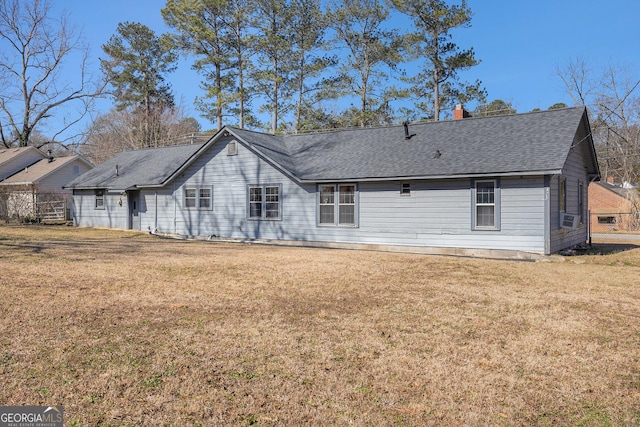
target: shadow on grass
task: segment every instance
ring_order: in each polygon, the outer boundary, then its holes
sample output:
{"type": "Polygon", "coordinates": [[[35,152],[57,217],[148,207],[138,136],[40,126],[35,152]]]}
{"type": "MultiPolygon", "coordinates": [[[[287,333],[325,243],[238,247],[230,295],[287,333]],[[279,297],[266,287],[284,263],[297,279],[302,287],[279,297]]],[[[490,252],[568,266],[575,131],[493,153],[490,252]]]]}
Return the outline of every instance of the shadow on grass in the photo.
{"type": "Polygon", "coordinates": [[[614,243],[606,242],[602,242],[600,243],[593,243],[591,247],[585,251],[579,251],[578,254],[581,255],[607,255],[639,249],[640,245],[638,244],[626,242],[618,242],[614,243]]]}

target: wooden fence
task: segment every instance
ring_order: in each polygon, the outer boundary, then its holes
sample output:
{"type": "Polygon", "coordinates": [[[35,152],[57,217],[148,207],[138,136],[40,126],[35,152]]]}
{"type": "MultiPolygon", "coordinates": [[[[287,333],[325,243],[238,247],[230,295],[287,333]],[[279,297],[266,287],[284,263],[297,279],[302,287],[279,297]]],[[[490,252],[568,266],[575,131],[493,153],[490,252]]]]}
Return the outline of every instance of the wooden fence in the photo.
{"type": "Polygon", "coordinates": [[[64,221],[68,219],[68,212],[66,200],[49,200],[47,201],[37,202],[36,205],[35,215],[37,220],[41,222],[53,222],[64,221]]]}

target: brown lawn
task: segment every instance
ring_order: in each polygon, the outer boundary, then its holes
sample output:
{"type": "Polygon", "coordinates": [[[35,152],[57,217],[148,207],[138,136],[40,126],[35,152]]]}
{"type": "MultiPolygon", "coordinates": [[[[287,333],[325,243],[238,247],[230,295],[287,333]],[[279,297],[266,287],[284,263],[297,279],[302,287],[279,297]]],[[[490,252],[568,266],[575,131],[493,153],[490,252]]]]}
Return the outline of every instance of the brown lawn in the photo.
{"type": "Polygon", "coordinates": [[[137,233],[64,227],[0,227],[0,405],[64,405],[66,425],[426,425],[640,425],[640,248],[631,246],[614,253],[566,258],[564,262],[523,262],[387,253],[165,240],[137,233]]]}

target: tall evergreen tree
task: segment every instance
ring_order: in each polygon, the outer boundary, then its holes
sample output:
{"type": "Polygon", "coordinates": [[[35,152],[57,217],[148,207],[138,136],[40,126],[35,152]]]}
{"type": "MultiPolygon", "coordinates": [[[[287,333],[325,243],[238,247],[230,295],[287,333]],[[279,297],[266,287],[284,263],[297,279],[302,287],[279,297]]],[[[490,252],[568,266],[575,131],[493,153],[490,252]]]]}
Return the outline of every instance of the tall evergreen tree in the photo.
{"type": "Polygon", "coordinates": [[[249,22],[248,18],[251,14],[253,2],[250,0],[229,0],[230,4],[230,8],[229,13],[226,18],[226,22],[229,29],[229,48],[235,70],[236,82],[236,89],[234,101],[235,106],[231,107],[232,113],[236,114],[238,118],[238,124],[240,128],[244,128],[247,121],[256,122],[249,108],[250,98],[247,80],[253,66],[251,59],[254,53],[253,44],[255,37],[251,35],[249,22]]]}
{"type": "Polygon", "coordinates": [[[204,96],[196,99],[196,107],[201,111],[203,116],[216,123],[219,130],[223,125],[223,117],[230,104],[235,98],[235,65],[233,61],[233,56],[231,38],[233,34],[228,22],[229,17],[232,11],[232,3],[227,0],[204,0],[200,1],[184,0],[168,0],[166,6],[161,12],[165,23],[177,31],[172,38],[175,46],[182,51],[197,56],[192,67],[204,77],[200,87],[206,92],[204,96]]]}
{"type": "Polygon", "coordinates": [[[315,102],[314,98],[320,96],[327,96],[329,87],[336,81],[320,76],[329,67],[336,65],[337,60],[334,56],[322,55],[322,45],[324,33],[326,29],[327,19],[321,8],[321,0],[293,0],[291,6],[293,10],[292,23],[292,29],[294,64],[292,71],[293,76],[291,80],[292,90],[295,94],[294,130],[296,133],[303,128],[304,113],[312,110],[312,106],[315,102]]]}
{"type": "Polygon", "coordinates": [[[281,116],[291,108],[291,93],[290,76],[294,67],[294,58],[293,54],[294,46],[292,35],[293,17],[293,10],[289,0],[255,0],[256,9],[254,14],[253,27],[259,35],[255,40],[255,48],[257,57],[256,68],[253,73],[253,79],[256,89],[269,101],[262,108],[271,114],[270,128],[272,133],[276,133],[279,127],[281,116]]]}
{"type": "Polygon", "coordinates": [[[171,50],[165,36],[158,37],[149,27],[139,23],[126,22],[118,24],[117,31],[103,47],[104,52],[108,55],[109,59],[101,59],[101,67],[109,83],[113,89],[111,93],[119,110],[130,109],[133,114],[143,117],[140,133],[140,138],[142,145],[149,146],[157,145],[156,127],[161,126],[160,119],[164,111],[174,107],[174,100],[170,86],[165,80],[165,75],[175,70],[177,57],[171,50]]]}
{"type": "Polygon", "coordinates": [[[440,117],[442,107],[451,107],[457,102],[467,102],[473,100],[483,101],[487,96],[478,79],[475,83],[460,83],[458,72],[479,64],[473,49],[461,50],[452,40],[451,29],[470,26],[472,13],[465,0],[459,5],[448,6],[444,0],[392,0],[397,10],[413,18],[416,31],[411,34],[410,39],[412,43],[411,51],[415,59],[424,59],[420,73],[406,80],[412,84],[412,91],[417,98],[431,101],[418,105],[437,121],[440,117]]]}
{"type": "Polygon", "coordinates": [[[356,96],[359,100],[359,123],[361,127],[376,121],[375,107],[383,104],[386,96],[393,88],[389,86],[389,71],[397,66],[402,60],[401,53],[401,39],[396,33],[385,28],[384,24],[389,15],[389,11],[379,0],[340,0],[330,6],[331,11],[329,15],[332,27],[336,33],[335,42],[346,49],[347,57],[340,65],[339,74],[347,93],[356,96]],[[376,92],[375,88],[384,88],[383,92],[376,92]]]}

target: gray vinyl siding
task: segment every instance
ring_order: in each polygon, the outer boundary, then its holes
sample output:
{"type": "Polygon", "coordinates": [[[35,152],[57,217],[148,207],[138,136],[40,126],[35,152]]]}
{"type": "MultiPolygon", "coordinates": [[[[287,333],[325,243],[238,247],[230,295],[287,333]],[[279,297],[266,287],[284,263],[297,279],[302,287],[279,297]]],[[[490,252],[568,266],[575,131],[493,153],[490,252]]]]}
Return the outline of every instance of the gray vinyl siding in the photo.
{"type": "MultiPolygon", "coordinates": [[[[499,230],[473,230],[473,181],[469,179],[411,180],[411,195],[400,195],[402,181],[356,182],[357,198],[356,226],[318,226],[317,221],[317,187],[315,183],[299,184],[279,169],[257,156],[242,144],[238,144],[237,155],[226,156],[226,144],[230,140],[223,138],[213,145],[168,186],[161,188],[140,190],[139,212],[141,229],[190,236],[213,236],[225,238],[286,240],[457,248],[517,250],[545,253],[545,177],[500,177],[499,230]],[[281,185],[281,218],[277,220],[249,220],[247,214],[247,185],[281,185]],[[212,210],[185,209],[184,188],[212,188],[212,210]]],[[[75,191],[76,209],[81,209],[77,225],[124,228],[129,225],[127,197],[117,192],[105,194],[105,210],[94,209],[95,191],[75,191]],[[122,207],[116,202],[121,198],[122,207]]]]}
{"type": "Polygon", "coordinates": [[[192,236],[210,236],[249,239],[267,239],[395,245],[507,249],[544,252],[544,181],[542,177],[501,179],[500,231],[472,231],[472,180],[411,181],[411,196],[400,195],[401,181],[357,183],[357,226],[318,226],[317,221],[317,184],[299,184],[239,143],[237,156],[226,156],[226,141],[212,147],[170,185],[164,188],[141,190],[140,212],[141,229],[192,236]],[[281,220],[248,220],[247,215],[247,185],[281,185],[281,220]],[[212,210],[184,209],[184,189],[201,187],[212,188],[212,210]]]}
{"type": "Polygon", "coordinates": [[[360,238],[362,243],[409,245],[418,246],[454,247],[489,249],[507,249],[544,252],[544,193],[542,177],[534,178],[504,178],[500,179],[501,204],[497,207],[500,211],[500,230],[472,230],[472,180],[413,181],[411,196],[400,196],[400,182],[376,183],[361,183],[360,204],[360,238]]]}
{"type": "Polygon", "coordinates": [[[578,207],[578,194],[579,182],[583,182],[583,211],[588,205],[587,195],[588,177],[586,171],[584,160],[585,156],[582,150],[587,149],[586,144],[582,144],[570,150],[569,154],[561,175],[557,175],[553,176],[550,182],[550,228],[551,232],[550,253],[556,252],[571,246],[586,242],[588,239],[588,221],[584,218],[585,214],[582,212],[583,220],[575,230],[560,228],[560,205],[559,182],[563,177],[566,181],[566,213],[580,214],[578,207]]]}
{"type": "Polygon", "coordinates": [[[231,139],[224,139],[204,153],[179,177],[170,186],[157,190],[146,190],[141,192],[141,197],[145,198],[146,212],[141,212],[141,223],[143,230],[149,227],[158,231],[194,236],[211,236],[250,239],[262,238],[267,239],[303,240],[315,226],[315,185],[299,185],[292,181],[288,176],[255,155],[242,145],[238,144],[237,155],[226,156],[226,144],[231,139]],[[281,220],[249,220],[247,213],[247,185],[281,185],[281,220]],[[212,188],[212,210],[186,209],[184,205],[184,192],[186,188],[199,188],[201,187],[212,188]],[[157,212],[153,208],[157,196],[159,207],[157,212]]]}
{"type": "Polygon", "coordinates": [[[73,201],[73,210],[74,226],[128,229],[128,206],[127,197],[122,195],[120,191],[105,191],[104,196],[104,209],[95,209],[95,190],[74,190],[73,201]]]}

